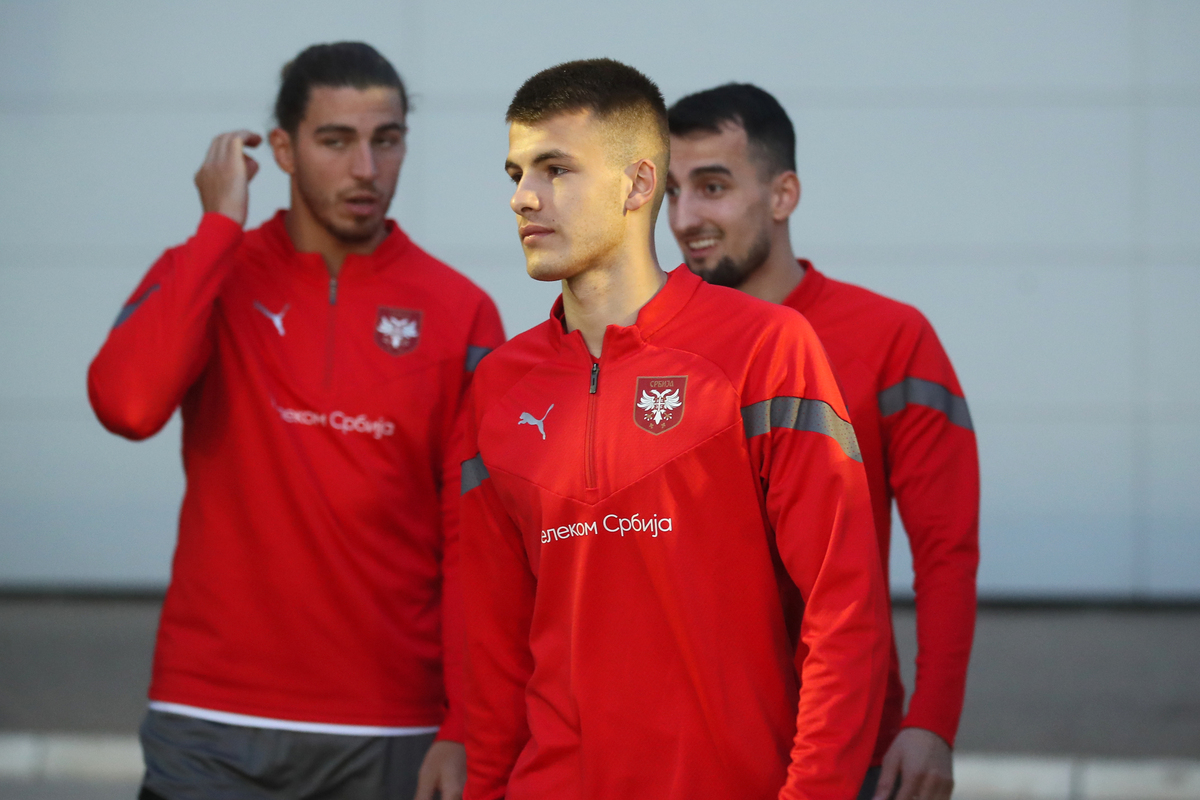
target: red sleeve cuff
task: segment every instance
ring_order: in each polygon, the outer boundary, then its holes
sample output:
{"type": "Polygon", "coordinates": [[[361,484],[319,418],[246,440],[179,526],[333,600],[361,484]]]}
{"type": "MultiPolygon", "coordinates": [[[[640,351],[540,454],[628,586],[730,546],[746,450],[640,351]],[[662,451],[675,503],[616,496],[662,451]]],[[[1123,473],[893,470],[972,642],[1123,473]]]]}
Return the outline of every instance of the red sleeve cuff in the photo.
{"type": "Polygon", "coordinates": [[[197,238],[212,239],[215,243],[222,240],[229,246],[236,244],[242,237],[244,233],[242,226],[231,218],[223,214],[215,212],[208,212],[203,214],[202,218],[196,233],[197,238]]]}
{"type": "Polygon", "coordinates": [[[461,715],[452,709],[447,715],[441,726],[435,738],[436,741],[448,741],[460,743],[465,743],[465,727],[461,715]]]}

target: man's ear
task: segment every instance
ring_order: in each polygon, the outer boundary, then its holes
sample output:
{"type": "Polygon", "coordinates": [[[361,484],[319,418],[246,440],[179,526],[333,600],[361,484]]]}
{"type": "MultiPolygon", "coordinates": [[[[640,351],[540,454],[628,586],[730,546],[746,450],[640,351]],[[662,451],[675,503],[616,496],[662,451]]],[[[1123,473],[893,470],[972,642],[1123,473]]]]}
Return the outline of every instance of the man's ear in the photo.
{"type": "Polygon", "coordinates": [[[275,160],[280,169],[290,176],[295,174],[295,154],[291,135],[282,129],[277,127],[271,131],[268,138],[272,149],[275,160]]]}
{"type": "Polygon", "coordinates": [[[786,221],[794,211],[800,201],[801,187],[798,175],[793,171],[785,171],[776,176],[772,181],[771,190],[771,205],[772,217],[775,222],[786,221]]]}
{"type": "Polygon", "coordinates": [[[654,162],[649,159],[642,159],[627,168],[626,174],[632,183],[624,205],[624,212],[635,211],[653,202],[660,177],[654,162]]]}

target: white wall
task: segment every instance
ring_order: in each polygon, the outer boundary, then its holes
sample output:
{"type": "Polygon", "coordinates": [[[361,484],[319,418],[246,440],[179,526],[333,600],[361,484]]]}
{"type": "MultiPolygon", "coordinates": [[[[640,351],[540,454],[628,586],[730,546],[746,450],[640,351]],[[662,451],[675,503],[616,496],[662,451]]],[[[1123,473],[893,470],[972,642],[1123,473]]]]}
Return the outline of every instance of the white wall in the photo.
{"type": "MultiPolygon", "coordinates": [[[[828,273],[916,304],[933,320],[959,371],[979,433],[984,487],[980,589],[987,594],[1200,595],[1200,45],[1200,2],[911,2],[897,3],[618,1],[528,10],[501,3],[297,2],[6,2],[0,11],[0,585],[156,585],[166,580],[181,485],[176,424],[148,443],[130,444],[104,432],[86,406],[84,371],[127,293],[162,248],[188,237],[200,213],[190,179],[212,135],[229,127],[266,127],[279,66],[310,42],[365,38],[392,58],[416,94],[410,147],[394,214],[423,246],[468,273],[495,296],[511,333],[539,322],[558,290],[527,280],[508,205],[503,109],[519,83],[538,69],[571,58],[607,55],[633,63],[658,80],[669,100],[731,79],[756,81],[782,99],[797,126],[804,199],[792,225],[797,249],[828,273]]],[[[254,183],[251,218],[259,221],[286,201],[286,184],[271,164],[254,183]]],[[[679,254],[664,224],[659,231],[660,256],[673,263],[679,254]]],[[[892,570],[902,590],[908,561],[901,556],[892,570]]]]}

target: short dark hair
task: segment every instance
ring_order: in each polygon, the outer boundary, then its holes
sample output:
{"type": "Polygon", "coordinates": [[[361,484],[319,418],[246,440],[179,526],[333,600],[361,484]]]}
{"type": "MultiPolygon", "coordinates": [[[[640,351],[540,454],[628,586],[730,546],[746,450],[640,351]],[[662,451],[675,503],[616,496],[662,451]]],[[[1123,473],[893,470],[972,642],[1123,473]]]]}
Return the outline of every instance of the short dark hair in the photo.
{"type": "Polygon", "coordinates": [[[275,117],[280,127],[290,133],[295,133],[306,112],[312,88],[316,86],[357,88],[388,87],[397,89],[405,114],[409,109],[408,96],[402,79],[389,61],[370,45],[360,42],[337,42],[309,46],[281,68],[280,86],[275,105],[275,117]]]}
{"type": "Polygon", "coordinates": [[[535,123],[561,113],[588,110],[601,119],[627,114],[646,118],[653,125],[665,151],[669,154],[669,136],[665,101],[657,85],[637,69],[612,59],[600,58],[566,62],[544,70],[531,77],[519,88],[509,106],[506,115],[506,122],[535,123]]]}
{"type": "Polygon", "coordinates": [[[655,221],[665,195],[670,155],[670,138],[665,101],[657,85],[637,69],[612,59],[600,58],[566,62],[544,70],[531,77],[518,89],[506,112],[506,121],[510,123],[534,124],[560,114],[586,110],[592,112],[600,121],[621,123],[613,127],[623,132],[634,131],[624,139],[632,151],[637,149],[638,132],[651,133],[656,145],[652,160],[659,172],[650,218],[655,221]]]}
{"type": "Polygon", "coordinates": [[[757,150],[760,160],[770,176],[796,169],[795,153],[796,145],[794,128],[786,112],[774,96],[757,86],[746,83],[730,83],[685,96],[672,105],[668,113],[670,134],[684,136],[698,132],[720,133],[723,125],[734,124],[744,128],[750,146],[757,150]]]}

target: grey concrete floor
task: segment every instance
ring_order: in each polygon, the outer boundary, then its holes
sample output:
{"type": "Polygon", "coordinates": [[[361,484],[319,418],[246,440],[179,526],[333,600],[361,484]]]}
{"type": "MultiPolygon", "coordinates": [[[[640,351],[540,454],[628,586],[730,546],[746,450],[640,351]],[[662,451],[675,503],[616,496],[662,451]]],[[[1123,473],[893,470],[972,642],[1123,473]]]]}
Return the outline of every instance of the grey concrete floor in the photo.
{"type": "MultiPolygon", "coordinates": [[[[1200,758],[1200,607],[1168,609],[1042,608],[984,608],[980,612],[958,748],[962,752],[1127,757],[1167,756],[1200,758]]],[[[159,603],[152,599],[53,599],[0,596],[0,730],[135,733],[143,711],[159,603]]],[[[910,608],[897,608],[895,620],[907,685],[911,687],[915,616],[910,608]]]]}
{"type": "MultiPolygon", "coordinates": [[[[1200,608],[1165,610],[1108,610],[1079,608],[1066,611],[984,609],[979,616],[958,747],[963,752],[1008,752],[1133,757],[1173,756],[1200,759],[1200,608]]],[[[909,654],[915,653],[912,612],[897,615],[896,628],[909,654]]]]}
{"type": "Polygon", "coordinates": [[[0,730],[135,733],[144,709],[160,603],[154,599],[52,599],[0,598],[0,730]]]}

